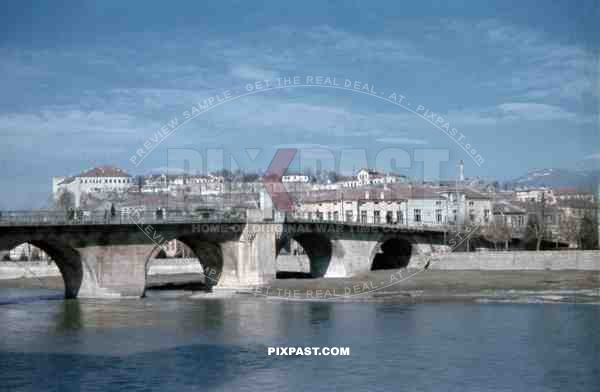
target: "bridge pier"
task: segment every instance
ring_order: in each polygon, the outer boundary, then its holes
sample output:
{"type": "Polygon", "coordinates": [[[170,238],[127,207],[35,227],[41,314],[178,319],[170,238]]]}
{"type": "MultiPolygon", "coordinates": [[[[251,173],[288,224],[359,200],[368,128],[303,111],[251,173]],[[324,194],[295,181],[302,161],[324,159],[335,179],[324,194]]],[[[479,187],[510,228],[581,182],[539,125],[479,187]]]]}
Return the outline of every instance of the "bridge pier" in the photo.
{"type": "Polygon", "coordinates": [[[223,263],[223,270],[216,288],[221,289],[250,289],[255,286],[268,283],[276,278],[276,234],[271,232],[252,232],[247,226],[239,240],[225,242],[221,244],[223,263]]]}
{"type": "Polygon", "coordinates": [[[118,296],[131,297],[141,297],[144,293],[146,278],[146,273],[145,269],[146,261],[154,248],[154,244],[121,244],[117,245],[100,245],[83,247],[77,249],[80,255],[83,267],[83,278],[78,297],[84,297],[92,298],[118,296]]]}

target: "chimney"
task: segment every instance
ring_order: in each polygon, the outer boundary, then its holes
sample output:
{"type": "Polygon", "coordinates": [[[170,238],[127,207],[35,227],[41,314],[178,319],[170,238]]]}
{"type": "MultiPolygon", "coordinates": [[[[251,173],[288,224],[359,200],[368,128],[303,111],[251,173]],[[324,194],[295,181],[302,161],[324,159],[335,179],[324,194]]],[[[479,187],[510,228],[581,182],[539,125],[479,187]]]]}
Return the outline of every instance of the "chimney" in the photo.
{"type": "Polygon", "coordinates": [[[369,191],[366,191],[365,194],[365,199],[367,199],[368,200],[370,195],[369,191]]]}
{"type": "Polygon", "coordinates": [[[458,180],[461,182],[465,181],[464,180],[464,164],[463,160],[460,160],[458,164],[459,173],[458,180]]]}

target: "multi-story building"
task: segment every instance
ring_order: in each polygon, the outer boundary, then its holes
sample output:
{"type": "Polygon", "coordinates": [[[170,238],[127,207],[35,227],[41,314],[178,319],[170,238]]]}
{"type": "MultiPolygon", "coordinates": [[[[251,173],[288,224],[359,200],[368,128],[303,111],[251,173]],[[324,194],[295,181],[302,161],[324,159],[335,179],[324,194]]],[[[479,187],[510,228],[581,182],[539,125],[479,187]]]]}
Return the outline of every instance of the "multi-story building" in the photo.
{"type": "Polygon", "coordinates": [[[339,176],[336,183],[337,188],[353,188],[366,187],[372,185],[403,183],[407,182],[407,178],[399,174],[390,172],[385,174],[375,170],[363,168],[359,170],[356,176],[339,176]]]}
{"type": "Polygon", "coordinates": [[[303,174],[291,172],[287,172],[282,178],[282,182],[285,183],[295,183],[308,184],[311,180],[310,176],[303,174]]]}
{"type": "Polygon", "coordinates": [[[466,186],[459,186],[454,188],[448,187],[440,187],[438,191],[447,201],[448,211],[447,210],[448,222],[451,224],[463,225],[464,224],[476,224],[487,221],[492,217],[493,195],[489,193],[481,192],[466,186]]]}
{"type": "Polygon", "coordinates": [[[374,189],[338,192],[326,192],[310,195],[299,203],[298,214],[301,218],[328,221],[339,221],[369,224],[405,224],[409,225],[430,224],[446,224],[446,200],[439,194],[423,188],[403,187],[404,188],[374,189]]]}
{"type": "Polygon", "coordinates": [[[164,174],[152,175],[144,177],[144,184],[142,188],[142,193],[168,193],[166,192],[176,193],[184,189],[189,192],[195,194],[222,193],[224,188],[224,178],[220,176],[209,175],[205,176],[199,175],[186,175],[168,176],[164,174]]]}
{"type": "Polygon", "coordinates": [[[526,209],[506,201],[501,201],[493,203],[493,218],[496,223],[502,223],[510,227],[513,233],[520,233],[524,231],[527,225],[528,213],[526,209]]]}
{"type": "Polygon", "coordinates": [[[580,191],[574,188],[555,188],[553,191],[555,197],[558,202],[562,201],[571,200],[582,200],[592,202],[594,201],[594,196],[592,193],[580,191]]]}
{"type": "Polygon", "coordinates": [[[135,186],[134,179],[128,174],[120,168],[109,166],[101,166],[84,171],[76,175],[67,177],[53,177],[53,196],[55,200],[60,196],[61,192],[68,191],[74,194],[75,207],[78,207],[81,195],[85,193],[101,193],[116,192],[120,193],[125,192],[130,188],[135,186]]]}
{"type": "Polygon", "coordinates": [[[543,196],[546,203],[551,204],[556,203],[556,198],[552,189],[551,188],[539,187],[541,188],[536,188],[520,189],[515,191],[514,197],[517,201],[524,202],[540,202],[543,196]]]}

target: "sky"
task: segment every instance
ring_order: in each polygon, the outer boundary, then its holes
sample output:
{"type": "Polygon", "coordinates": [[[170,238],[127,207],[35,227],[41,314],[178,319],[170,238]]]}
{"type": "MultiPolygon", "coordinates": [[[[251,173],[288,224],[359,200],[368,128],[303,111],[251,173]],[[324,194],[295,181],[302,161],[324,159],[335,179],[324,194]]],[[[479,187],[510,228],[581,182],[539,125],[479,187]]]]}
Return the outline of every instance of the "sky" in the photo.
{"type": "Polygon", "coordinates": [[[98,165],[116,165],[134,175],[180,165],[185,158],[197,169],[234,168],[256,171],[267,168],[278,148],[300,148],[292,168],[320,164],[346,174],[364,165],[425,178],[429,173],[423,160],[435,155],[440,163],[440,177],[453,178],[458,160],[464,160],[466,175],[504,180],[522,175],[531,168],[600,168],[599,87],[600,6],[597,1],[552,1],[451,2],[347,1],[277,1],[159,2],[105,0],[101,2],[6,2],[0,15],[0,209],[22,209],[43,206],[51,195],[51,176],[71,175],[98,165]],[[185,113],[205,100],[226,94],[231,98],[190,119],[149,151],[144,145],[173,120],[183,123],[185,113]],[[307,86],[307,76],[335,79],[340,86],[307,86]],[[265,80],[273,86],[298,76],[299,85],[267,90],[265,80]],[[261,81],[262,91],[256,91],[256,81],[261,81]],[[344,90],[346,79],[352,86],[344,90]]]}

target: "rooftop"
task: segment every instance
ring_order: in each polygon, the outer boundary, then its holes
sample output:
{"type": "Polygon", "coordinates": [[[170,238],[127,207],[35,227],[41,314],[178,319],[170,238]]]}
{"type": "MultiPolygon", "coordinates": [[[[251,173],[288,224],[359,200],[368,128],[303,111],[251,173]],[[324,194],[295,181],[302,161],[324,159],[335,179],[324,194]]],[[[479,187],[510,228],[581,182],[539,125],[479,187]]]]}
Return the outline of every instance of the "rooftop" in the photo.
{"type": "Polygon", "coordinates": [[[404,185],[396,186],[394,184],[387,189],[377,188],[365,188],[358,190],[330,191],[313,192],[299,197],[301,202],[310,203],[330,201],[346,201],[373,200],[377,201],[382,200],[386,201],[416,199],[422,198],[427,199],[444,199],[437,192],[433,192],[425,187],[408,186],[404,185]],[[384,199],[380,198],[383,192],[384,199]]]}
{"type": "Polygon", "coordinates": [[[132,177],[121,169],[117,167],[105,165],[106,166],[99,166],[85,171],[75,176],[76,177],[132,177]]]}

